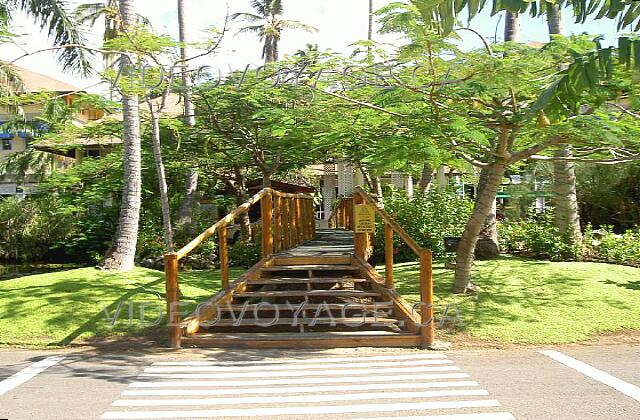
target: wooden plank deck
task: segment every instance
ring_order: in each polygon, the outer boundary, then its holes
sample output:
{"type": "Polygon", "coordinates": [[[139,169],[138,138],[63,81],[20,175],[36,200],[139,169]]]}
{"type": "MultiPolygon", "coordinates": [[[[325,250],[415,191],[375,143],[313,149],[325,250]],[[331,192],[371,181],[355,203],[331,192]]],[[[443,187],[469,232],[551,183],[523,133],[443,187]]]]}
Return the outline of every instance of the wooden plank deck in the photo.
{"type": "Polygon", "coordinates": [[[354,236],[353,232],[340,229],[318,229],[314,239],[307,241],[296,247],[280,253],[276,257],[335,257],[348,256],[354,252],[354,236]]]}

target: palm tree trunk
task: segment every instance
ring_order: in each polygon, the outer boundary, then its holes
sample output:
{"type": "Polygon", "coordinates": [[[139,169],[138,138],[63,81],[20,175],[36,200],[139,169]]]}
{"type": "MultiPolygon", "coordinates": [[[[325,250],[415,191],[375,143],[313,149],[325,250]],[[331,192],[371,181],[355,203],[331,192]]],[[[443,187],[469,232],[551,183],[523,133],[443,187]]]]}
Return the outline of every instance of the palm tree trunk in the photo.
{"type": "Polygon", "coordinates": [[[468,290],[473,287],[470,280],[475,248],[482,229],[495,204],[498,189],[500,185],[505,172],[506,167],[505,163],[497,162],[491,164],[486,171],[486,180],[483,188],[479,194],[471,217],[464,230],[457,252],[454,285],[454,293],[464,293],[468,290]]]}
{"type": "Polygon", "coordinates": [[[550,39],[552,35],[562,35],[564,30],[560,6],[557,4],[553,4],[548,15],[547,20],[548,27],[550,39]]]}
{"type": "MultiPolygon", "coordinates": [[[[176,226],[187,226],[191,224],[193,213],[193,206],[195,205],[198,185],[198,169],[194,167],[189,170],[185,184],[183,201],[177,215],[176,226]]],[[[183,97],[185,122],[188,127],[195,127],[195,109],[192,100],[192,82],[187,63],[183,63],[182,68],[183,97]]],[[[179,32],[179,39],[181,43],[180,53],[182,61],[188,59],[188,45],[187,26],[185,12],[185,0],[177,0],[179,32]]]]}
{"type": "MultiPolygon", "coordinates": [[[[573,162],[563,160],[554,161],[554,190],[553,188],[555,207],[555,225],[559,230],[563,234],[573,243],[579,242],[582,237],[580,223],[579,208],[577,198],[577,192],[575,171],[573,162]]],[[[563,29],[561,10],[556,3],[551,8],[547,19],[550,39],[554,35],[562,35],[563,29]]],[[[555,157],[563,158],[564,159],[573,157],[571,146],[565,144],[554,152],[555,157]]]]}
{"type": "MultiPolygon", "coordinates": [[[[576,179],[574,163],[566,160],[554,161],[554,189],[553,189],[555,204],[555,225],[562,234],[567,236],[571,243],[578,243],[582,238],[576,184],[576,179]]],[[[555,157],[564,159],[573,157],[571,146],[565,145],[554,152],[555,157]]]]}
{"type": "Polygon", "coordinates": [[[516,12],[511,12],[507,11],[505,14],[504,40],[505,42],[509,41],[514,42],[519,42],[520,27],[519,14],[516,12]]]}
{"type": "Polygon", "coordinates": [[[425,161],[423,164],[423,168],[421,174],[419,185],[420,187],[420,191],[424,194],[429,193],[433,185],[433,174],[434,170],[430,163],[425,161]]]}
{"type": "MultiPolygon", "coordinates": [[[[374,9],[373,0],[369,0],[369,5],[368,26],[368,40],[371,41],[373,40],[373,36],[374,16],[374,9]]],[[[370,51],[370,46],[369,49],[370,51]]]]}
{"type": "Polygon", "coordinates": [[[159,120],[159,115],[153,108],[152,102],[148,102],[151,114],[152,136],[152,146],[159,186],[161,201],[161,207],[165,245],[165,252],[174,252],[173,235],[173,231],[171,221],[171,214],[168,194],[168,190],[164,165],[161,150],[161,146],[159,120]]]}
{"type": "MultiPolygon", "coordinates": [[[[134,268],[134,264],[136,249],[140,215],[142,182],[141,177],[141,150],[140,129],[139,98],[137,94],[123,94],[124,158],[123,166],[124,182],[118,228],[110,250],[104,262],[104,268],[108,270],[121,271],[128,271],[134,268]]],[[[119,0],[120,11],[124,28],[128,28],[136,25],[136,17],[133,0],[119,0]]],[[[128,56],[122,61],[129,61],[128,56]]]]}

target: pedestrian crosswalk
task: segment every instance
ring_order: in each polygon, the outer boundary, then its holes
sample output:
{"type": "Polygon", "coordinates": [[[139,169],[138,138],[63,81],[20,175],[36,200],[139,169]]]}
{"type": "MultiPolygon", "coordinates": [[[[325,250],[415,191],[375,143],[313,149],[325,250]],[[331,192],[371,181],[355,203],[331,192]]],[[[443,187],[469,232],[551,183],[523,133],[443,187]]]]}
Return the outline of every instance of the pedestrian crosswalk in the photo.
{"type": "Polygon", "coordinates": [[[442,353],[417,353],[342,357],[272,359],[241,361],[196,360],[192,361],[159,361],[146,368],[113,404],[113,408],[102,415],[102,419],[275,418],[292,418],[399,419],[500,420],[515,419],[511,414],[501,409],[501,405],[442,353]]]}

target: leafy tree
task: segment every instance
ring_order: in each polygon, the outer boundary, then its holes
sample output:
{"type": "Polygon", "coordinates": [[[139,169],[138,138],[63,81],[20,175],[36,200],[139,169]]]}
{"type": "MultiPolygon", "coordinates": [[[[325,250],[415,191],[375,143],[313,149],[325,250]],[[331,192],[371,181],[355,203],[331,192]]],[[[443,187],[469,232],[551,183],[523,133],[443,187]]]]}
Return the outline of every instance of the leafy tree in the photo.
{"type": "Polygon", "coordinates": [[[256,33],[264,44],[263,49],[262,57],[268,64],[278,60],[279,53],[278,46],[282,33],[286,29],[296,29],[308,32],[316,31],[316,29],[299,21],[287,20],[281,18],[283,11],[282,0],[252,0],[251,5],[257,13],[236,13],[230,16],[233,20],[237,19],[242,20],[251,24],[240,29],[239,33],[248,32],[256,33]]]}
{"type": "Polygon", "coordinates": [[[554,7],[559,8],[570,7],[573,11],[576,23],[584,23],[588,17],[594,15],[596,19],[606,18],[611,19],[618,19],[618,31],[635,25],[636,32],[640,27],[640,4],[633,0],[610,1],[606,0],[558,0],[554,2],[543,0],[536,1],[520,0],[503,1],[499,0],[487,1],[465,0],[410,0],[420,12],[426,25],[437,25],[445,36],[452,32],[461,13],[465,10],[470,21],[475,17],[486,7],[491,6],[492,14],[507,11],[522,14],[528,12],[532,16],[536,17],[553,13],[554,7]]]}

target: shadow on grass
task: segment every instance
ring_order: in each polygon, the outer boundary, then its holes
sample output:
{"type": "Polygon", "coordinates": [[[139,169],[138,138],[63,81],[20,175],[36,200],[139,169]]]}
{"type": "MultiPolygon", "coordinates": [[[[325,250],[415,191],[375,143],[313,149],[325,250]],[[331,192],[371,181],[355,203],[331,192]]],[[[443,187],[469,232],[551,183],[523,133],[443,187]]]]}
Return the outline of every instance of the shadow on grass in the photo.
{"type": "MultiPolygon", "coordinates": [[[[462,315],[462,326],[457,326],[458,330],[476,330],[509,332],[515,340],[519,335],[530,337],[548,331],[556,335],[562,328],[569,328],[575,316],[575,325],[583,330],[596,329],[601,317],[608,316],[602,312],[602,306],[630,312],[634,310],[634,300],[627,295],[604,291],[597,281],[600,267],[585,265],[580,266],[508,257],[502,257],[495,260],[477,262],[472,275],[473,282],[482,288],[476,295],[456,295],[451,292],[453,288],[453,271],[444,269],[441,262],[434,263],[434,303],[437,321],[441,318],[446,307],[453,308],[462,315]]],[[[415,302],[419,300],[419,268],[417,263],[397,264],[394,270],[397,291],[410,301],[415,302]]],[[[633,290],[638,290],[640,282],[636,281],[621,282],[607,281],[606,284],[613,284],[633,290]]]]}
{"type": "Polygon", "coordinates": [[[613,285],[631,290],[639,291],[640,289],[640,281],[630,281],[622,283],[614,281],[608,280],[604,282],[606,284],[613,285]]]}

